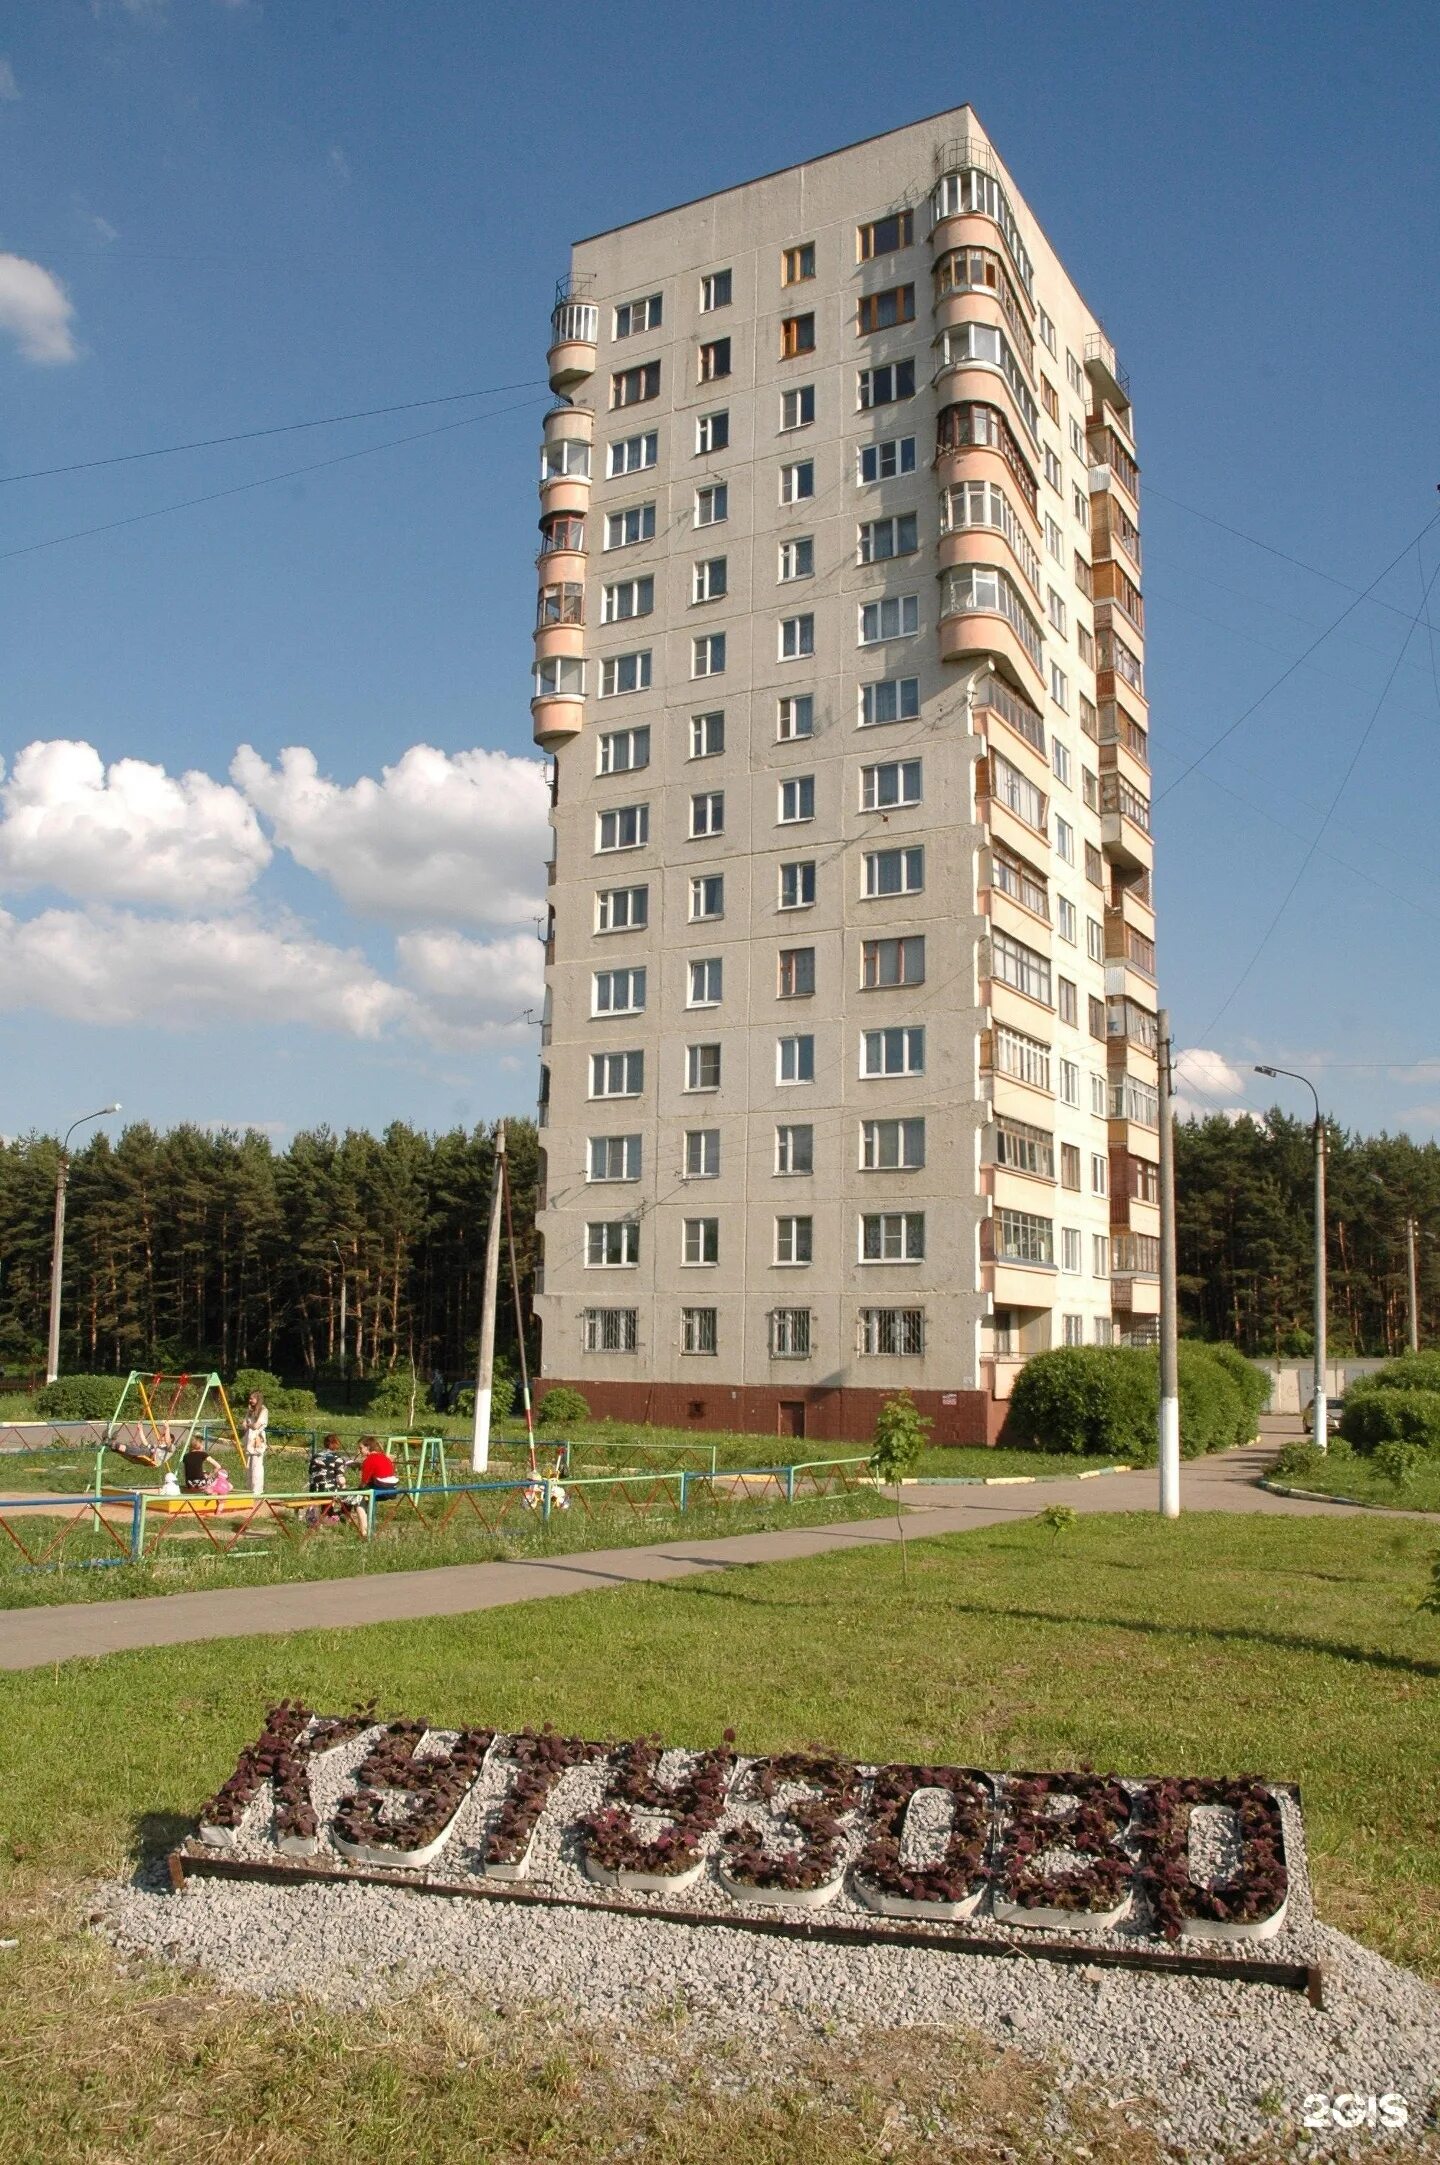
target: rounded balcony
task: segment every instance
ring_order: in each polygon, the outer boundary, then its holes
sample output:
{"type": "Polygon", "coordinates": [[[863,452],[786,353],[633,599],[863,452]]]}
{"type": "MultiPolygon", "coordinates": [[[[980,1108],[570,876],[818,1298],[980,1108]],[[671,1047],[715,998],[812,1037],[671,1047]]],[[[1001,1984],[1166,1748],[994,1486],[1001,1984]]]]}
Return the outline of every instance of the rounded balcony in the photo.
{"type": "Polygon", "coordinates": [[[588,478],[581,478],[573,474],[541,472],[540,499],[544,511],[582,515],[588,510],[591,484],[588,478]]]}
{"type": "Polygon", "coordinates": [[[942,527],[937,546],[938,561],[945,571],[960,565],[993,563],[997,544],[1004,548],[1020,583],[1020,591],[1038,607],[1043,597],[1041,559],[1014,510],[1011,495],[997,479],[972,478],[947,491],[941,506],[942,527]]]}
{"type": "Polygon", "coordinates": [[[942,409],[937,422],[936,474],[945,491],[972,480],[998,483],[1033,524],[1038,541],[1041,528],[1038,480],[1003,409],[992,398],[953,402],[942,409]]]}
{"type": "Polygon", "coordinates": [[[582,659],[584,652],[584,626],[578,623],[551,620],[539,622],[534,633],[534,648],[537,662],[560,657],[582,659]]]}
{"type": "Polygon", "coordinates": [[[1043,639],[1039,623],[1025,602],[1019,582],[1000,564],[964,562],[942,574],[940,585],[939,647],[942,662],[965,663],[986,658],[1030,699],[1044,696],[1043,639]]]}
{"type": "Polygon", "coordinates": [[[540,546],[537,556],[537,563],[545,583],[583,581],[586,562],[586,520],[572,513],[562,512],[553,513],[547,510],[540,519],[540,546]]]}
{"type": "Polygon", "coordinates": [[[531,702],[533,740],[541,748],[554,748],[572,740],[583,730],[584,704],[581,698],[563,695],[536,695],[531,702]]]}
{"type": "Polygon", "coordinates": [[[595,429],[595,414],[591,407],[561,398],[545,412],[543,422],[544,440],[547,444],[565,439],[573,439],[593,444],[595,429]]]}
{"type": "Polygon", "coordinates": [[[593,473],[593,414],[588,410],[564,403],[546,416],[544,441],[541,448],[540,493],[543,512],[583,514],[587,510],[593,473]]]}
{"type": "Polygon", "coordinates": [[[599,319],[598,305],[590,302],[565,299],[558,302],[552,314],[552,335],[547,357],[550,387],[559,393],[583,381],[593,374],[596,366],[599,319]]]}

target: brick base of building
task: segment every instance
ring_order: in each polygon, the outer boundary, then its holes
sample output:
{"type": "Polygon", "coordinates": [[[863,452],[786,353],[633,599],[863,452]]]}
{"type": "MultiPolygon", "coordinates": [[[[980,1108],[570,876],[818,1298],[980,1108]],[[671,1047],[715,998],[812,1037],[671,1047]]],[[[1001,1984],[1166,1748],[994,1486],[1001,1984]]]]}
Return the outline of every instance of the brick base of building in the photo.
{"type": "MultiPolygon", "coordinates": [[[[637,1424],[703,1431],[725,1430],[826,1444],[869,1444],[878,1414],[891,1392],[878,1389],[798,1385],[790,1389],[761,1386],[699,1388],[679,1383],[614,1382],[547,1377],[537,1383],[537,1397],[564,1381],[582,1392],[593,1416],[637,1424]]],[[[949,1392],[918,1390],[912,1393],[918,1410],[933,1423],[927,1442],[936,1447],[995,1446],[1009,1408],[980,1389],[949,1392]]]]}

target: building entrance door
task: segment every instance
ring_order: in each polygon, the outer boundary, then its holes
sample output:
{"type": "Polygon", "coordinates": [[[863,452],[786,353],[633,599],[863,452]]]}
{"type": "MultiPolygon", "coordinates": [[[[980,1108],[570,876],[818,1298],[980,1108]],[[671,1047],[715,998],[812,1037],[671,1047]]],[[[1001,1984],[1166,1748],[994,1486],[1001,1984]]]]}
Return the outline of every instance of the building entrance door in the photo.
{"type": "Polygon", "coordinates": [[[779,1401],[777,1431],[782,1438],[803,1439],[806,1432],[805,1418],[806,1412],[805,1401],[779,1401]]]}

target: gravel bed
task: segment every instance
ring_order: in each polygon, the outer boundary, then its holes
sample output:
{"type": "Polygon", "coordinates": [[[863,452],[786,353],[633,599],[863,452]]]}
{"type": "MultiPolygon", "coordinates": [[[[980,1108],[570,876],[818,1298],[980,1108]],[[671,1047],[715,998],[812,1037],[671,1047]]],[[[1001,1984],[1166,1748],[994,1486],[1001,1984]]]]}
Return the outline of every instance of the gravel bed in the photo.
{"type": "MultiPolygon", "coordinates": [[[[326,1886],[294,1888],[194,1879],[177,1895],[155,1874],[100,1889],[90,1919],[123,1953],[162,1958],[267,2000],[309,1997],[355,2011],[440,1980],[480,2012],[536,2005],[578,2011],[595,2027],[622,2029],[683,2006],[682,2040],[741,2039],[764,2080],[765,2054],[787,2020],[818,2039],[867,2029],[964,2027],[1060,2065],[1063,2081],[1085,2080],[1118,2106],[1153,2106],[1162,2135],[1197,2165],[1240,2143],[1295,2128],[1307,2094],[1399,2092],[1417,2127],[1440,2093],[1440,1993],[1339,1933],[1317,1925],[1314,1938],[1326,1971],[1326,2009],[1317,2011],[1298,1993],[1262,1985],[1128,1974],[889,1946],[839,1947],[718,1933],[577,1907],[536,1911],[514,1904],[416,1894],[405,1887],[326,1886]]],[[[1375,2135],[1323,2137],[1323,2154],[1345,2154],[1346,2141],[1374,2150],[1375,2135]]]]}

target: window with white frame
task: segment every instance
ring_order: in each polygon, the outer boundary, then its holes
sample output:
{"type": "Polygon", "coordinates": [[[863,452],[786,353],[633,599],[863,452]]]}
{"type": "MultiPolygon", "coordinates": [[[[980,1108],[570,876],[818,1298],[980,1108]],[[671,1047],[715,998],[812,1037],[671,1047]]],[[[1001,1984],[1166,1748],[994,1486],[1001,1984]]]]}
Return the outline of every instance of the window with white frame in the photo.
{"type": "Polygon", "coordinates": [[[1069,747],[1060,739],[1052,734],[1051,743],[1051,758],[1052,770],[1056,779],[1063,787],[1072,788],[1072,759],[1069,747]]]}
{"type": "Polygon", "coordinates": [[[1065,863],[1073,865],[1075,861],[1075,834],[1073,824],[1057,814],[1055,821],[1055,848],[1058,855],[1065,863]]]}
{"type": "Polygon", "coordinates": [[[1053,1267],[1053,1221],[1047,1217],[1017,1209],[1003,1207],[994,1214],[995,1254],[998,1261],[1053,1267]]]}
{"type": "Polygon", "coordinates": [[[640,1096],[644,1086],[644,1050],[592,1053],[590,1093],[592,1099],[640,1096]]]}
{"type": "Polygon", "coordinates": [[[692,643],[692,678],[699,679],[713,677],[724,673],[726,665],[726,636],[723,632],[697,636],[692,643]]]}
{"type": "Polygon", "coordinates": [[[1049,800],[1043,791],[999,752],[991,750],[988,761],[989,780],[992,792],[1022,822],[1040,834],[1044,834],[1047,827],[1049,800]]]}
{"type": "Polygon", "coordinates": [[[725,797],[723,791],[707,791],[691,794],[689,832],[691,838],[702,838],[723,834],[725,821],[725,797]]]}
{"type": "Polygon", "coordinates": [[[881,679],[863,684],[860,689],[860,727],[877,726],[918,717],[920,710],[919,679],[915,677],[881,679]]]}
{"type": "Polygon", "coordinates": [[[1072,484],[1072,513],[1079,525],[1088,532],[1090,525],[1089,497],[1085,490],[1078,486],[1072,484]]]}
{"type": "Polygon", "coordinates": [[[865,939],[862,943],[862,990],[881,989],[921,983],[925,977],[925,935],[865,939]]]}
{"type": "Polygon", "coordinates": [[[814,702],[811,693],[781,697],[777,703],[777,737],[779,741],[789,741],[812,737],[814,731],[814,702]]]}
{"type": "Polygon", "coordinates": [[[990,936],[990,974],[994,979],[1031,998],[1047,1005],[1052,1003],[1050,958],[1007,933],[997,928],[990,936]]]}
{"type": "Polygon", "coordinates": [[[871,410],[906,400],[915,395],[915,363],[913,359],[905,359],[880,366],[860,370],[857,374],[857,403],[860,410],[871,410]]]}
{"type": "Polygon", "coordinates": [[[682,1242],[682,1263],[689,1267],[717,1265],[719,1260],[719,1220],[715,1218],[688,1218],[683,1221],[682,1242]]]}
{"type": "Polygon", "coordinates": [[[1063,711],[1068,711],[1069,695],[1069,687],[1067,675],[1053,660],[1049,665],[1049,691],[1052,702],[1063,711]]]}
{"type": "Polygon", "coordinates": [[[686,1046],[686,1091],[691,1092],[711,1092],[719,1089],[721,1077],[721,1046],[717,1043],[699,1043],[686,1046]]]}
{"type": "Polygon", "coordinates": [[[1062,1023],[1072,1027],[1078,1027],[1078,991],[1075,983],[1062,975],[1056,978],[1056,1004],[1058,1017],[1062,1023]]]}
{"type": "Polygon", "coordinates": [[[721,482],[698,487],[694,495],[694,523],[697,528],[706,527],[728,520],[728,484],[721,482]]]}
{"type": "Polygon", "coordinates": [[[1105,958],[1104,949],[1104,934],[1102,922],[1092,917],[1087,917],[1087,953],[1092,961],[1103,962],[1105,958]]]}
{"type": "Polygon", "coordinates": [[[644,471],[655,466],[658,459],[658,431],[650,431],[613,441],[608,444],[607,478],[618,478],[632,472],[644,471]]]}
{"type": "Polygon", "coordinates": [[[883,598],[861,605],[859,612],[859,643],[863,646],[914,635],[919,629],[919,595],[903,595],[883,598]]]}
{"type": "MultiPolygon", "coordinates": [[[[1091,1071],[1090,1079],[1091,1115],[1104,1119],[1108,1118],[1109,1095],[1106,1076],[1091,1071]]],[[[1075,1101],[1078,1105],[1078,1071],[1077,1074],[1077,1093],[1075,1101]]]]}
{"type": "Polygon", "coordinates": [[[921,1118],[863,1120],[860,1124],[860,1165],[862,1170],[893,1171],[922,1169],[926,1161],[925,1119],[921,1118]]]}
{"type": "Polygon", "coordinates": [[[780,660],[789,660],[814,657],[815,649],[813,614],[807,613],[780,620],[778,634],[778,652],[780,660]]]}
{"type": "Polygon", "coordinates": [[[652,655],[650,649],[602,658],[600,665],[600,697],[609,697],[650,689],[652,677],[652,655]]]}
{"type": "Polygon", "coordinates": [[[594,1183],[636,1182],[641,1177],[643,1152],[642,1136],[636,1134],[590,1136],[588,1141],[587,1182],[594,1183]]]}
{"type": "Polygon", "coordinates": [[[608,513],[605,524],[605,549],[609,551],[635,545],[654,538],[656,527],[656,503],[652,500],[608,513]]]}
{"type": "MultiPolygon", "coordinates": [[[[1081,1154],[1078,1145],[1063,1142],[1060,1146],[1060,1186],[1078,1194],[1081,1186],[1081,1154]]],[[[1078,1250],[1075,1268],[1079,1269],[1078,1250]]]]}
{"type": "Polygon", "coordinates": [[[811,385],[793,387],[782,393],[781,430],[787,431],[813,424],[815,419],[815,387],[811,385]]]}
{"type": "Polygon", "coordinates": [[[815,471],[813,459],[782,464],[779,473],[780,500],[782,504],[794,503],[811,499],[815,494],[815,471]]]}
{"type": "Polygon", "coordinates": [[[994,1060],[997,1070],[1021,1082],[1048,1093],[1051,1088],[1051,1048],[1044,1043],[1007,1025],[997,1025],[994,1032],[994,1060]]]}
{"type": "Polygon", "coordinates": [[[654,613],[654,577],[647,576],[612,583],[604,587],[602,595],[602,621],[609,624],[654,613]]]}
{"type": "Polygon", "coordinates": [[[693,1008],[720,1005],[723,994],[723,959],[716,957],[691,959],[688,966],[688,1005],[693,1008]]]}
{"type": "Polygon", "coordinates": [[[863,1078],[921,1075],[925,1067],[925,1030],[923,1026],[898,1026],[864,1031],[861,1035],[861,1055],[860,1073],[863,1078]]]}
{"type": "Polygon", "coordinates": [[[1091,1192],[1097,1196],[1105,1196],[1108,1192],[1108,1154],[1092,1151],[1090,1160],[1091,1176],[1091,1192]]]}
{"type": "Polygon", "coordinates": [[[775,1218],[774,1259],[776,1266],[808,1266],[813,1261],[813,1219],[809,1216],[786,1216],[775,1218]]]}
{"type": "Polygon", "coordinates": [[[582,658],[569,656],[551,656],[540,659],[535,666],[533,680],[534,695],[538,698],[583,698],[585,694],[585,663],[582,658]]]}
{"type": "Polygon", "coordinates": [[[812,536],[802,536],[779,543],[778,552],[778,581],[782,583],[814,576],[814,540],[812,536]]]}
{"type": "Polygon", "coordinates": [[[857,531],[857,560],[861,565],[881,562],[915,553],[918,549],[918,516],[914,511],[870,520],[859,524],[857,531]]]}
{"type": "Polygon", "coordinates": [[[694,877],[690,882],[690,921],[697,922],[721,918],[724,914],[724,874],[711,874],[694,877]]]}
{"type": "Polygon", "coordinates": [[[683,1307],[682,1312],[682,1354],[714,1356],[718,1351],[717,1309],[711,1307],[683,1307]]]}
{"type": "Polygon", "coordinates": [[[683,1147],[684,1178],[689,1179],[714,1178],[720,1175],[720,1129],[713,1128],[685,1131],[683,1147]]]}
{"type": "Polygon", "coordinates": [[[634,1354],[638,1348],[638,1310],[631,1308],[588,1308],[582,1312],[582,1347],[586,1353],[611,1353],[634,1354]]]}
{"type": "Polygon", "coordinates": [[[647,971],[643,966],[594,972],[592,982],[592,1014],[596,1017],[644,1012],[646,1002],[647,971]]]}
{"type": "Polygon", "coordinates": [[[640,803],[609,808],[597,813],[596,853],[612,852],[645,846],[649,838],[649,803],[640,803]]]}
{"type": "Polygon", "coordinates": [[[862,894],[868,899],[920,893],[924,887],[924,846],[900,848],[865,852],[862,856],[862,894]]]}
{"type": "Polygon", "coordinates": [[[696,455],[711,454],[728,448],[730,439],[729,418],[728,410],[721,409],[696,417],[696,455]]]}
{"type": "Polygon", "coordinates": [[[815,782],[813,776],[793,776],[781,780],[778,791],[778,821],[782,824],[802,823],[811,820],[815,817],[815,782]]]}
{"type": "Polygon", "coordinates": [[[570,478],[588,481],[591,477],[591,448],[588,442],[577,439],[562,438],[546,442],[542,448],[542,483],[555,479],[570,478]]]}
{"type": "Polygon", "coordinates": [[[784,1036],[777,1040],[776,1059],[776,1081],[781,1084],[803,1084],[813,1082],[815,1075],[815,1041],[813,1035],[807,1033],[784,1036]]]}
{"type": "Polygon", "coordinates": [[[1077,1314],[1067,1313],[1062,1316],[1063,1343],[1067,1346],[1077,1346],[1084,1344],[1084,1316],[1077,1314]]]}
{"type": "Polygon", "coordinates": [[[1045,517],[1045,532],[1047,551],[1058,562],[1063,562],[1065,558],[1065,539],[1062,526],[1047,513],[1045,517]]]}
{"type": "Polygon", "coordinates": [[[864,1307],[857,1312],[857,1353],[863,1357],[921,1357],[924,1351],[925,1321],[923,1309],[864,1307]]]}
{"type": "Polygon", "coordinates": [[[1062,637],[1067,636],[1068,618],[1067,608],[1062,596],[1052,586],[1047,591],[1047,615],[1051,626],[1062,637]]]}
{"type": "Polygon", "coordinates": [[[702,276],[700,283],[700,312],[709,312],[731,304],[733,291],[733,273],[729,267],[702,276]]]}
{"type": "Polygon", "coordinates": [[[1062,489],[1062,469],[1059,455],[1051,447],[1045,446],[1043,457],[1044,471],[1046,482],[1059,494],[1062,489]]]}
{"type": "Polygon", "coordinates": [[[858,453],[858,482],[865,486],[913,472],[916,468],[916,439],[912,436],[885,439],[860,446],[858,453]]]}
{"type": "Polygon", "coordinates": [[[593,1221],[586,1224],[586,1268],[628,1268],[636,1266],[639,1260],[639,1222],[630,1217],[612,1221],[593,1221]]]}
{"type": "Polygon", "coordinates": [[[799,1359],[811,1357],[811,1311],[803,1308],[777,1308],[769,1314],[769,1351],[772,1358],[799,1359]]]}
{"type": "Polygon", "coordinates": [[[1053,1136],[1049,1131],[1002,1113],[997,1115],[994,1132],[994,1162],[1011,1170],[1053,1181],[1055,1171],[1053,1136]]]}
{"type": "Polygon", "coordinates": [[[597,772],[602,776],[643,769],[649,765],[651,752],[651,732],[648,724],[638,727],[601,734],[598,739],[598,753],[597,772]]]}
{"type": "Polygon", "coordinates": [[[1062,1227],[1060,1237],[1060,1271],[1067,1275],[1079,1275],[1082,1270],[1082,1229],[1071,1227],[1062,1227]]]}
{"type": "Polygon", "coordinates": [[[692,602],[697,604],[724,598],[728,589],[728,559],[722,556],[696,562],[692,568],[692,602]]]}
{"type": "Polygon", "coordinates": [[[1072,351],[1066,348],[1066,363],[1067,379],[1072,390],[1084,400],[1087,396],[1084,372],[1080,362],[1072,351]]]}
{"type": "Polygon", "coordinates": [[[816,896],[816,866],[813,860],[781,863],[779,870],[779,909],[786,910],[808,907],[814,904],[816,896]]]}
{"type": "Polygon", "coordinates": [[[1084,433],[1078,421],[1071,415],[1068,429],[1070,448],[1075,457],[1084,463],[1088,463],[1087,450],[1084,433]]]}
{"type": "Polygon", "coordinates": [[[1056,896],[1057,931],[1061,939],[1074,946],[1078,941],[1078,915],[1074,903],[1066,897],[1056,896]]]}
{"type": "Polygon", "coordinates": [[[1063,1058],[1059,1064],[1059,1096],[1062,1103],[1078,1107],[1080,1100],[1080,1071],[1077,1063],[1063,1058]]]}
{"type": "Polygon", "coordinates": [[[1094,1344],[1108,1346],[1116,1343],[1114,1320],[1111,1316],[1097,1315],[1093,1320],[1094,1344]]]}
{"type": "Polygon", "coordinates": [[[925,1221],[923,1212],[885,1212],[862,1215],[860,1219],[859,1261],[863,1263],[909,1263],[923,1261],[925,1253],[925,1221]]]}
{"type": "Polygon", "coordinates": [[[643,929],[648,925],[648,884],[598,891],[596,895],[595,928],[598,934],[643,929]]]}
{"type": "Polygon", "coordinates": [[[814,1132],[812,1124],[781,1124],[776,1127],[775,1172],[777,1176],[811,1175],[814,1170],[814,1132]]]}
{"type": "Polygon", "coordinates": [[[661,294],[652,295],[616,306],[614,313],[614,336],[617,340],[659,328],[662,322],[663,303],[661,294]]]}
{"type": "Polygon", "coordinates": [[[722,710],[693,714],[690,718],[689,757],[693,759],[717,756],[725,750],[725,716],[722,710]]]}
{"type": "Polygon", "coordinates": [[[860,770],[862,811],[874,811],[918,804],[922,797],[923,762],[919,759],[869,764],[860,770]]]}
{"type": "Polygon", "coordinates": [[[1092,1239],[1092,1275],[1098,1279],[1107,1279],[1110,1274],[1110,1243],[1107,1235],[1093,1234],[1092,1239]]]}
{"type": "Polygon", "coordinates": [[[813,947],[781,949],[778,959],[778,977],[777,998],[800,998],[813,996],[816,988],[815,951],[813,947]]]}
{"type": "Polygon", "coordinates": [[[1044,308],[1040,307],[1038,311],[1038,321],[1037,328],[1040,339],[1053,356],[1057,354],[1056,328],[1053,321],[1044,308]]]}

